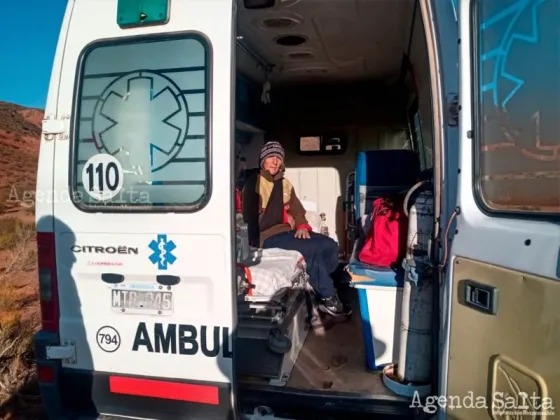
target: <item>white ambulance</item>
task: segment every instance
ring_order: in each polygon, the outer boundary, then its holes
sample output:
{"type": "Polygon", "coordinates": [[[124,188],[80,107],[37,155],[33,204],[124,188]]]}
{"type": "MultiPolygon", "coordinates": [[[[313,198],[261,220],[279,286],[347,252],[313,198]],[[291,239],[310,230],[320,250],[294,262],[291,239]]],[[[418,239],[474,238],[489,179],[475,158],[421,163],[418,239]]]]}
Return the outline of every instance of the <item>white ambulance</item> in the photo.
{"type": "Polygon", "coordinates": [[[560,1],[549,0],[68,0],[54,61],[40,144],[36,211],[42,327],[35,340],[39,384],[49,418],[220,419],[450,418],[467,419],[504,418],[531,410],[551,419],[560,408],[560,314],[560,224],[559,41],[560,1]],[[236,193],[259,167],[259,151],[267,140],[279,141],[285,149],[285,172],[306,209],[310,226],[339,243],[341,269],[332,275],[342,298],[351,309],[341,320],[325,317],[316,312],[304,258],[295,250],[248,248],[242,218],[236,215],[236,193]],[[358,251],[368,236],[372,201],[387,194],[402,194],[409,225],[406,258],[395,267],[379,268],[360,261],[358,251]]]}

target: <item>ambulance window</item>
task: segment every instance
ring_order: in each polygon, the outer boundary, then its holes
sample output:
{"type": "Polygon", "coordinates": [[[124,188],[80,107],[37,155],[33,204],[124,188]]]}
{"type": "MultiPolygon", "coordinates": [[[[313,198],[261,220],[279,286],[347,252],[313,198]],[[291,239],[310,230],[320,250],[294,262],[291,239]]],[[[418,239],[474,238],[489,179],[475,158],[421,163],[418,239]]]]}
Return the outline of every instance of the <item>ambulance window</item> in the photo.
{"type": "Polygon", "coordinates": [[[423,130],[422,123],[418,106],[418,99],[415,99],[410,107],[408,111],[408,134],[412,145],[412,149],[418,153],[420,162],[420,166],[422,170],[428,169],[428,165],[426,157],[426,148],[423,136],[423,130]]]}
{"type": "Polygon", "coordinates": [[[108,211],[125,210],[164,211],[172,208],[181,211],[194,211],[201,208],[209,197],[210,184],[209,169],[209,49],[203,38],[192,35],[178,37],[139,38],[97,43],[90,46],[83,53],[78,71],[78,86],[75,102],[76,118],[74,128],[71,180],[74,203],[83,210],[108,211]]]}
{"type": "Polygon", "coordinates": [[[560,20],[560,1],[554,0],[523,2],[508,0],[478,0],[473,10],[474,84],[475,186],[475,190],[480,206],[488,212],[531,214],[545,215],[560,212],[560,125],[557,120],[560,113],[560,72],[558,24],[560,20]]]}

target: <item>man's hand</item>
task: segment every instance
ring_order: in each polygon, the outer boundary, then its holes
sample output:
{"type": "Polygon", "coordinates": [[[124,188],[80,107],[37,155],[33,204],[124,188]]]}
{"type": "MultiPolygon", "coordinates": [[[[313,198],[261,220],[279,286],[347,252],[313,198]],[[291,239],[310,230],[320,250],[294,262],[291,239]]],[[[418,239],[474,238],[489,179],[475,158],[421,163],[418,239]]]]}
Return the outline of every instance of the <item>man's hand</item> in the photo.
{"type": "Polygon", "coordinates": [[[308,231],[304,228],[301,228],[297,230],[295,234],[295,238],[302,239],[310,239],[310,236],[308,231]]]}

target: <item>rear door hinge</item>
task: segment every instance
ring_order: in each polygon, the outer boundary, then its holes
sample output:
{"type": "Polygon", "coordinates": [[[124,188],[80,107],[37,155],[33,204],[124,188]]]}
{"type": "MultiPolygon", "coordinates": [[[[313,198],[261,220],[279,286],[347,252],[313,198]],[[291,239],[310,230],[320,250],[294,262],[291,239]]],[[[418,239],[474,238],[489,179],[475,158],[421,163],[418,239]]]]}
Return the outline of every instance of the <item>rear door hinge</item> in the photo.
{"type": "Polygon", "coordinates": [[[69,133],[68,135],[70,116],[68,115],[63,115],[60,119],[56,119],[51,116],[46,116],[42,123],[42,132],[45,138],[45,140],[49,141],[57,139],[60,140],[64,140],[69,138],[69,133]]]}
{"type": "Polygon", "coordinates": [[[452,93],[447,95],[447,122],[449,126],[454,127],[458,125],[459,121],[459,97],[457,93],[452,93]]]}
{"type": "Polygon", "coordinates": [[[64,345],[58,346],[46,346],[46,358],[49,360],[61,360],[65,363],[70,364],[76,364],[76,355],[75,342],[72,340],[64,340],[64,345]]]}

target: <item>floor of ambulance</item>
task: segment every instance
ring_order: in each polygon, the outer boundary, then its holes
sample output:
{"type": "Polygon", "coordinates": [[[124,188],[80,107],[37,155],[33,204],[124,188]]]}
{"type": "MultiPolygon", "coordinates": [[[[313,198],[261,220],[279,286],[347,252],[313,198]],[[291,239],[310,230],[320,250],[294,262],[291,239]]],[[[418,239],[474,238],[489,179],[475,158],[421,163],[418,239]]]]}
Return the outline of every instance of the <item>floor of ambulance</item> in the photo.
{"type": "Polygon", "coordinates": [[[346,300],[351,302],[353,313],[350,321],[337,324],[327,330],[310,331],[301,350],[287,385],[289,387],[301,389],[359,393],[364,395],[385,396],[400,399],[397,395],[384,386],[381,372],[370,372],[366,370],[365,361],[365,351],[363,340],[361,321],[357,295],[354,289],[346,292],[346,300]]]}

